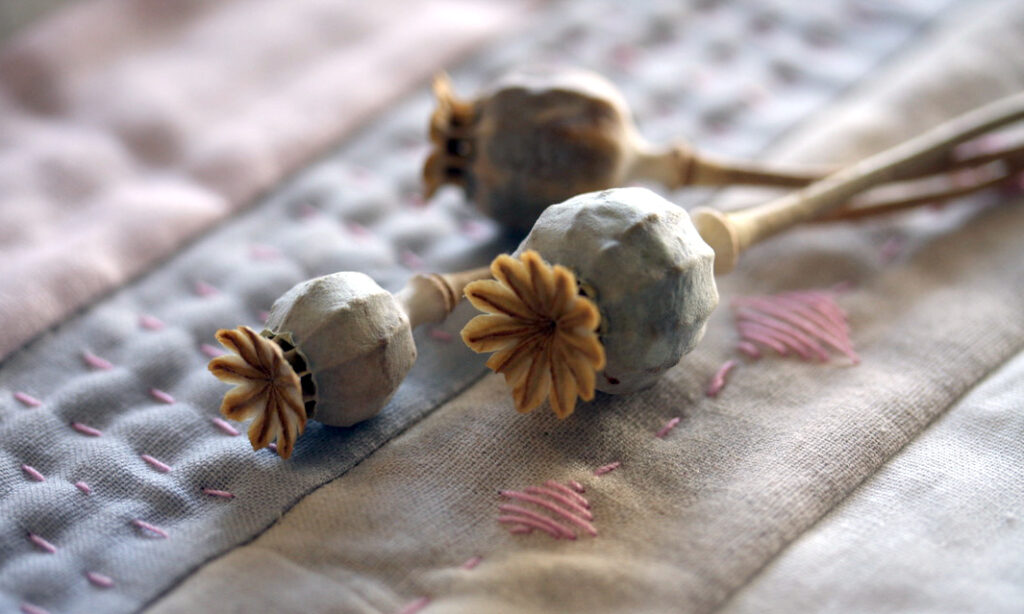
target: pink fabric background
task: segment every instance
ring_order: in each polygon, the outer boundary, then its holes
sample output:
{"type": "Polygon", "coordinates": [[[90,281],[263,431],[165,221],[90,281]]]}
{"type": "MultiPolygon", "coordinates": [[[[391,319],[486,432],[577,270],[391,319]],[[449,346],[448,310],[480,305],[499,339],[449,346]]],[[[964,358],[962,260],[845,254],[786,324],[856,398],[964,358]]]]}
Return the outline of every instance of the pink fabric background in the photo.
{"type": "Polygon", "coordinates": [[[245,204],[343,136],[378,109],[514,19],[526,3],[488,3],[458,0],[418,3],[385,0],[374,2],[227,0],[217,2],[144,0],[100,0],[70,7],[16,35],[0,49],[0,275],[0,319],[6,326],[0,342],[0,359],[80,307],[146,269],[188,239],[245,204]]]}

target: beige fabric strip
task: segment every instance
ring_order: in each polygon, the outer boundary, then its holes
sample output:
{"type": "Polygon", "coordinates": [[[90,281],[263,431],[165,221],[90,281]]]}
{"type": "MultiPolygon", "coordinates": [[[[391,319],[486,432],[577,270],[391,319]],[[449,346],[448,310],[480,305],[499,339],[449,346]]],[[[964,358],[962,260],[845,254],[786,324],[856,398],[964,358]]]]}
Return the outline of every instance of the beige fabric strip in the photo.
{"type": "MultiPolygon", "coordinates": [[[[703,344],[652,389],[625,397],[602,397],[562,423],[547,412],[518,416],[500,378],[490,375],[338,479],[307,497],[260,538],[208,565],[149,610],[153,614],[190,613],[229,594],[237,611],[398,611],[407,604],[426,605],[422,612],[712,612],[776,555],[877,470],[978,381],[1024,347],[1024,243],[1024,208],[1019,200],[984,210],[925,211],[887,220],[798,231],[756,249],[720,286],[724,305],[734,295],[828,286],[847,279],[856,286],[842,298],[863,363],[857,366],[768,359],[740,364],[717,399],[704,398],[703,389],[719,365],[736,355],[730,314],[725,306],[714,316],[703,344]],[[540,533],[513,535],[497,522],[500,491],[543,484],[546,480],[578,480],[585,488],[600,535],[566,542],[540,533]],[[895,263],[886,263],[879,247],[898,234],[905,250],[895,263]],[[654,436],[674,416],[682,421],[661,439],[654,436]],[[596,467],[621,461],[616,470],[595,477],[596,467]],[[483,557],[473,569],[462,568],[464,560],[483,557]]],[[[1024,5],[1003,2],[957,15],[910,56],[775,150],[777,159],[851,159],[914,134],[954,113],[1024,87],[1024,5]]]]}
{"type": "Polygon", "coordinates": [[[496,3],[448,0],[412,4],[396,0],[370,2],[233,0],[165,3],[140,0],[101,0],[73,5],[10,39],[0,50],[0,278],[1,359],[42,330],[154,264],[192,236],[239,208],[331,145],[393,99],[513,21],[526,10],[526,2],[496,3]]]}

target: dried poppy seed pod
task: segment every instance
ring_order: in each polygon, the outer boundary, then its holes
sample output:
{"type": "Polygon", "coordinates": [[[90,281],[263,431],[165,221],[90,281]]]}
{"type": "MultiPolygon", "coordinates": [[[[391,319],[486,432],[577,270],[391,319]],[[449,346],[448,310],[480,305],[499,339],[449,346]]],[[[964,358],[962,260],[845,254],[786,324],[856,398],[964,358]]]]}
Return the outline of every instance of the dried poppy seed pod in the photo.
{"type": "Polygon", "coordinates": [[[625,99],[611,83],[596,73],[583,70],[539,70],[511,72],[473,101],[457,100],[446,77],[440,75],[433,86],[439,103],[431,118],[430,135],[435,147],[424,166],[425,193],[428,199],[444,183],[459,185],[482,212],[509,227],[527,230],[546,207],[578,194],[621,186],[640,180],[654,180],[674,189],[687,185],[722,185],[738,183],[799,187],[823,175],[819,170],[793,171],[766,169],[751,163],[717,161],[697,153],[685,143],[663,148],[649,144],[637,131],[625,99]]]}
{"type": "Polygon", "coordinates": [[[286,348],[294,348],[293,359],[289,361],[301,377],[308,417],[332,426],[350,426],[375,415],[388,401],[415,361],[416,351],[408,316],[393,295],[383,289],[364,273],[342,272],[313,279],[296,285],[273,304],[264,335],[286,348]],[[319,399],[330,399],[330,403],[321,403],[319,399]]]}
{"type": "Polygon", "coordinates": [[[651,385],[696,345],[703,336],[707,319],[719,302],[713,274],[714,253],[697,232],[685,211],[645,188],[623,188],[581,195],[546,209],[517,251],[535,250],[548,262],[560,264],[575,272],[582,293],[596,303],[602,320],[598,332],[607,357],[604,370],[597,380],[597,389],[611,393],[628,393],[651,385]]]}
{"type": "Polygon", "coordinates": [[[490,276],[488,268],[447,275],[417,275],[396,295],[390,294],[361,272],[341,272],[317,278],[296,285],[273,304],[266,328],[260,335],[246,327],[218,331],[217,339],[234,354],[213,358],[208,367],[216,377],[237,386],[226,394],[221,407],[222,414],[233,420],[255,419],[248,431],[253,448],[267,447],[276,437],[279,455],[289,458],[296,438],[303,432],[307,418],[333,426],[350,426],[376,415],[389,401],[415,361],[417,353],[411,330],[421,324],[442,321],[458,302],[467,283],[490,276]]]}

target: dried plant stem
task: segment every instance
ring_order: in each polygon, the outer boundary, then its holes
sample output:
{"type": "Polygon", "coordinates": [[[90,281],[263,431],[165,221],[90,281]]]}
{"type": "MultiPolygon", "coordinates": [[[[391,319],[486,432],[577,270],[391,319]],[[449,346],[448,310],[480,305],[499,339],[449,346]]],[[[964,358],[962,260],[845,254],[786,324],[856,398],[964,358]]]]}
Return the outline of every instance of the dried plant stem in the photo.
{"type": "Polygon", "coordinates": [[[406,286],[394,296],[408,316],[412,328],[429,323],[442,322],[461,300],[465,286],[471,282],[491,278],[490,267],[482,267],[474,270],[445,274],[419,274],[410,279],[406,286]]]}
{"type": "Polygon", "coordinates": [[[656,151],[640,146],[633,165],[623,183],[639,180],[654,180],[673,190],[691,186],[703,186],[712,187],[734,185],[750,185],[780,187],[802,187],[821,179],[834,171],[835,167],[813,166],[787,168],[751,161],[729,160],[700,153],[687,145],[679,145],[668,150],[656,151]]]}
{"type": "Polygon", "coordinates": [[[716,252],[716,273],[726,273],[734,269],[741,253],[751,246],[796,224],[814,219],[842,206],[858,193],[882,184],[909,179],[919,175],[946,159],[953,147],[1007,124],[1024,119],[1024,92],[1002,99],[953,119],[919,136],[845,168],[805,188],[759,206],[728,213],[709,208],[701,208],[693,211],[694,222],[702,236],[716,252]]]}
{"type": "Polygon", "coordinates": [[[936,205],[1018,180],[1017,174],[1013,173],[1007,174],[1003,173],[971,184],[944,188],[937,190],[924,190],[912,191],[906,195],[843,208],[820,217],[812,221],[823,223],[854,220],[897,212],[925,205],[936,205]]]}
{"type": "MultiPolygon", "coordinates": [[[[635,163],[626,180],[656,180],[672,190],[690,186],[716,187],[738,185],[799,188],[824,178],[840,168],[833,165],[796,165],[786,166],[759,162],[721,158],[697,151],[686,145],[679,145],[669,150],[651,151],[640,145],[635,163]]],[[[932,164],[919,166],[903,174],[902,181],[979,166],[990,162],[1018,158],[1024,153],[1024,143],[964,156],[957,154],[953,145],[932,164]]],[[[1003,126],[1004,122],[997,122],[996,127],[1003,126]]]]}

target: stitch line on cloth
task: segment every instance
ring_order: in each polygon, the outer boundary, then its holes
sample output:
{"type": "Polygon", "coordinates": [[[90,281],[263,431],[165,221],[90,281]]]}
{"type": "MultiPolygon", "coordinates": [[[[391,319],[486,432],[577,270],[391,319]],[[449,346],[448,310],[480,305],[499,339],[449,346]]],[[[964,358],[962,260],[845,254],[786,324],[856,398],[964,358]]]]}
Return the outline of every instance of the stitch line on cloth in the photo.
{"type": "Polygon", "coordinates": [[[57,551],[57,547],[50,542],[40,536],[30,532],[28,534],[28,539],[39,548],[51,554],[55,554],[57,551]]]}
{"type": "Polygon", "coordinates": [[[162,390],[155,388],[151,388],[149,391],[150,395],[157,400],[162,402],[166,404],[173,404],[176,402],[174,397],[168,393],[162,390]]]}
{"type": "Polygon", "coordinates": [[[86,495],[91,495],[92,491],[91,487],[84,481],[78,481],[74,483],[75,487],[86,495]]]}
{"type": "Polygon", "coordinates": [[[143,454],[139,457],[156,470],[162,473],[167,473],[172,471],[172,467],[148,454],[143,454]]]}
{"type": "Polygon", "coordinates": [[[621,461],[617,461],[604,465],[594,470],[593,474],[596,476],[601,476],[611,472],[615,470],[621,466],[621,461]]]}
{"type": "Polygon", "coordinates": [[[77,422],[72,422],[70,425],[72,429],[78,432],[88,436],[94,437],[98,437],[102,436],[102,432],[96,428],[77,422]]]}
{"type": "Polygon", "coordinates": [[[569,488],[564,485],[553,480],[548,480],[545,485],[561,492],[575,501],[582,506],[588,509],[590,508],[589,502],[583,497],[579,493],[583,492],[581,485],[574,481],[570,481],[570,485],[574,484],[580,486],[578,491],[569,488]]]}
{"type": "Polygon", "coordinates": [[[728,360],[720,366],[711,379],[706,390],[706,396],[714,398],[724,389],[726,382],[726,377],[738,364],[736,360],[728,360]]]}
{"type": "Polygon", "coordinates": [[[503,503],[498,506],[499,515],[497,521],[502,524],[510,525],[509,532],[515,534],[526,534],[538,529],[557,539],[575,540],[577,536],[571,525],[578,527],[591,536],[598,536],[598,531],[590,521],[595,518],[590,509],[590,503],[576,490],[552,480],[548,480],[544,486],[528,486],[521,491],[507,490],[498,491],[501,497],[536,507],[531,509],[515,503],[503,503]]]}
{"type": "Polygon", "coordinates": [[[219,417],[212,418],[212,423],[219,429],[226,434],[230,436],[236,436],[240,435],[240,431],[239,431],[232,425],[223,419],[219,417]]]}
{"type": "Polygon", "coordinates": [[[85,349],[82,353],[82,360],[89,366],[98,370],[108,370],[113,368],[113,364],[109,361],[85,349]]]}
{"type": "Polygon", "coordinates": [[[49,611],[39,606],[32,604],[28,602],[23,602],[20,607],[21,611],[25,614],[50,614],[49,611]]]}
{"type": "MultiPolygon", "coordinates": [[[[573,513],[573,510],[567,510],[539,497],[531,495],[526,493],[514,491],[502,491],[502,496],[511,498],[534,504],[549,510],[584,529],[593,536],[597,536],[597,530],[593,526],[586,518],[582,518],[573,513]]],[[[592,519],[594,517],[588,512],[585,513],[592,519]]]]}
{"type": "Polygon", "coordinates": [[[577,512],[587,520],[593,520],[593,513],[575,501],[549,488],[543,487],[536,487],[532,486],[524,489],[524,493],[546,496],[568,507],[577,512]]]}
{"type": "Polygon", "coordinates": [[[204,494],[215,497],[227,499],[231,499],[235,498],[235,495],[227,491],[207,488],[202,488],[201,490],[204,494]]]}
{"type": "Polygon", "coordinates": [[[431,601],[430,597],[426,596],[422,596],[406,604],[397,614],[415,614],[427,606],[431,601]]]}
{"type": "Polygon", "coordinates": [[[655,438],[662,439],[678,425],[682,418],[677,416],[672,418],[666,422],[664,426],[655,433],[655,438]]]}
{"type": "Polygon", "coordinates": [[[26,464],[22,464],[21,467],[22,471],[31,479],[37,482],[42,482],[46,481],[46,477],[35,468],[31,466],[26,464]]]}
{"type": "Polygon", "coordinates": [[[466,560],[461,566],[460,564],[460,569],[467,570],[472,570],[476,568],[482,561],[482,556],[476,555],[466,560]]]}
{"type": "Polygon", "coordinates": [[[217,294],[221,291],[214,286],[202,280],[197,280],[193,286],[193,290],[199,297],[209,297],[217,294]]]}
{"type": "Polygon", "coordinates": [[[215,358],[225,354],[223,350],[212,345],[207,343],[202,343],[200,346],[200,351],[207,356],[211,358],[215,358]]]}
{"type": "Polygon", "coordinates": [[[143,314],[139,316],[139,324],[142,328],[153,331],[161,330],[165,327],[165,323],[156,317],[148,314],[143,314]]]}
{"type": "Polygon", "coordinates": [[[13,397],[18,401],[27,407],[32,408],[38,407],[42,405],[42,401],[24,392],[17,391],[13,393],[13,397]]]}
{"type": "Polygon", "coordinates": [[[130,522],[138,528],[151,533],[164,539],[168,538],[169,534],[163,529],[140,519],[134,519],[130,522]]]}
{"type": "Polygon", "coordinates": [[[428,334],[433,339],[445,343],[451,342],[454,338],[452,334],[442,329],[438,328],[432,328],[428,334]]]}
{"type": "Polygon", "coordinates": [[[849,337],[849,327],[845,313],[834,299],[835,291],[802,290],[786,292],[773,295],[735,297],[731,302],[740,339],[737,349],[748,356],[755,358],[761,356],[756,344],[761,344],[785,357],[792,350],[804,360],[830,361],[830,355],[824,345],[845,356],[854,364],[859,364],[860,360],[849,337]]]}
{"type": "Polygon", "coordinates": [[[513,527],[512,532],[517,533],[530,533],[535,528],[544,531],[556,539],[563,538],[574,540],[576,539],[575,534],[569,533],[558,528],[551,526],[551,521],[545,520],[537,520],[531,517],[518,515],[502,515],[497,518],[499,523],[513,523],[518,526],[513,527]]]}
{"type": "Polygon", "coordinates": [[[101,588],[112,588],[115,584],[111,577],[92,571],[89,571],[84,574],[88,581],[94,585],[101,588]]]}

